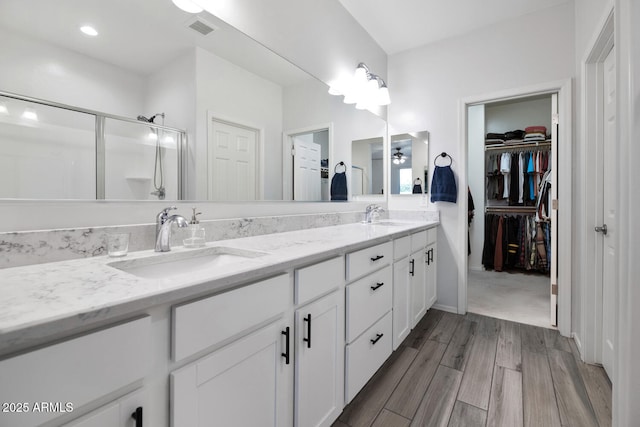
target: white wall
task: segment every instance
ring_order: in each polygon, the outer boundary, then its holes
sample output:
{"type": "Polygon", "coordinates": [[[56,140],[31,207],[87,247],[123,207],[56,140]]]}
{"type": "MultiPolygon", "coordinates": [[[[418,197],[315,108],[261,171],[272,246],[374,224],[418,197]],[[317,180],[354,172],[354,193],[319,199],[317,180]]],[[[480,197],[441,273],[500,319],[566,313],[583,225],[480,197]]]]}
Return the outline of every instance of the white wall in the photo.
{"type": "Polygon", "coordinates": [[[0,28],[0,90],[112,114],[133,117],[141,114],[146,86],[143,77],[114,66],[38,40],[27,38],[0,28]]]}
{"type": "Polygon", "coordinates": [[[264,198],[268,200],[282,199],[282,151],[283,91],[282,87],[233,64],[200,48],[196,48],[196,148],[196,198],[206,200],[207,182],[207,175],[201,171],[207,171],[207,111],[212,112],[215,117],[257,129],[261,132],[261,137],[264,142],[263,160],[264,198]]]}
{"type": "Polygon", "coordinates": [[[476,105],[468,108],[468,184],[474,203],[474,217],[469,230],[469,236],[471,247],[471,254],[468,261],[468,268],[472,270],[482,270],[482,253],[484,245],[484,216],[486,189],[485,182],[485,153],[484,149],[485,141],[484,135],[489,131],[485,131],[485,105],[476,105]]]}
{"type": "Polygon", "coordinates": [[[518,129],[523,130],[528,126],[545,126],[547,130],[547,134],[551,134],[551,97],[547,96],[540,99],[516,101],[506,103],[486,104],[485,116],[486,128],[485,133],[502,133],[518,129]]]}
{"type": "MultiPolygon", "coordinates": [[[[498,91],[569,78],[575,74],[574,56],[574,3],[567,4],[548,9],[464,35],[393,55],[389,59],[389,87],[393,89],[392,95],[393,101],[389,109],[389,123],[400,133],[426,128],[430,133],[430,156],[445,151],[453,157],[452,168],[458,177],[466,173],[466,166],[458,163],[459,136],[460,101],[465,98],[498,91]],[[539,53],[543,59],[539,61],[531,61],[532,52],[539,53]]],[[[467,230],[459,230],[457,204],[438,202],[435,207],[440,210],[438,288],[438,305],[452,308],[457,306],[457,287],[459,264],[463,261],[456,258],[463,248],[458,248],[459,234],[467,230]]],[[[390,209],[395,207],[391,198],[390,209]]]]}

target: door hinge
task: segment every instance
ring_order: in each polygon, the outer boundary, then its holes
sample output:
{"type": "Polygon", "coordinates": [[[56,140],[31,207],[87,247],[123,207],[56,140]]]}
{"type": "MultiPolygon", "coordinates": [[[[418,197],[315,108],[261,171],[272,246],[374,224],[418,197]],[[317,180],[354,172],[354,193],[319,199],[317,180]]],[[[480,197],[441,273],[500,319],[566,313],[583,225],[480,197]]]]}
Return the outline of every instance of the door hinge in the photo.
{"type": "Polygon", "coordinates": [[[559,115],[558,113],[554,113],[553,115],[552,113],[552,124],[554,125],[558,125],[559,123],[559,115]]]}
{"type": "Polygon", "coordinates": [[[551,289],[552,287],[551,291],[552,295],[556,295],[557,297],[558,293],[558,285],[556,284],[552,284],[551,289]]]}
{"type": "Polygon", "coordinates": [[[553,199],[552,202],[552,209],[554,210],[558,210],[558,199],[553,199]]]}
{"type": "Polygon", "coordinates": [[[294,147],[292,147],[291,150],[291,155],[294,156],[296,155],[296,151],[294,147]]]}

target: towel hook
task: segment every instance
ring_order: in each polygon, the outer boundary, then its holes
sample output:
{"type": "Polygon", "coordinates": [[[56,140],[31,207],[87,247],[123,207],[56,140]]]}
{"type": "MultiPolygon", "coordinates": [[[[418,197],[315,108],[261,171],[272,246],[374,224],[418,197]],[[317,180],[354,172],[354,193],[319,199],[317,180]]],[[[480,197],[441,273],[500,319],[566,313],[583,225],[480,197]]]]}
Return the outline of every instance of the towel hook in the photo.
{"type": "Polygon", "coordinates": [[[337,169],[338,169],[339,166],[341,166],[345,169],[340,173],[342,173],[346,172],[346,166],[344,162],[342,161],[341,161],[335,165],[334,169],[334,173],[338,173],[337,169]]]}
{"type": "Polygon", "coordinates": [[[452,157],[445,152],[442,152],[441,154],[434,159],[434,164],[436,167],[440,167],[437,163],[438,158],[442,157],[443,158],[449,157],[449,164],[444,166],[451,166],[453,161],[452,157]]]}

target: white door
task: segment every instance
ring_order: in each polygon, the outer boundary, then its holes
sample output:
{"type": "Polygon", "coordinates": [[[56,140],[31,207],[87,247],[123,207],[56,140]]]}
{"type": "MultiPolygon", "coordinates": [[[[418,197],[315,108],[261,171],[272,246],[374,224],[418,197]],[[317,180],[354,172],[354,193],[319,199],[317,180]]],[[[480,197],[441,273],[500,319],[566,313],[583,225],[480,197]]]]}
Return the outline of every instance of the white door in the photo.
{"type": "Polygon", "coordinates": [[[301,427],[330,426],[341,413],[344,399],[344,295],[337,291],[296,311],[296,357],[295,414],[295,425],[301,427]]]}
{"type": "Polygon", "coordinates": [[[287,365],[285,354],[292,355],[291,340],[288,348],[283,334],[286,330],[284,321],[273,323],[214,352],[176,371],[171,374],[171,426],[178,427],[242,426],[247,427],[287,426],[292,424],[288,409],[292,396],[288,384],[291,380],[292,358],[287,365]]]}
{"type": "Polygon", "coordinates": [[[321,145],[311,142],[305,141],[298,137],[294,137],[294,200],[318,201],[322,199],[321,190],[321,145]]]}
{"type": "Polygon", "coordinates": [[[615,324],[615,302],[617,298],[617,276],[616,272],[617,258],[617,229],[616,196],[617,192],[616,177],[616,124],[616,74],[614,49],[613,48],[604,61],[603,103],[604,111],[602,159],[603,174],[602,216],[606,229],[600,229],[603,261],[602,266],[602,319],[603,323],[602,328],[602,364],[610,378],[613,378],[613,372],[615,324]]]}
{"type": "MultiPolygon", "coordinates": [[[[558,211],[554,206],[554,202],[552,202],[551,212],[551,247],[550,284],[550,324],[556,326],[557,324],[558,274],[558,226],[558,211]]],[[[558,111],[558,93],[553,93],[551,100],[552,119],[551,132],[551,139],[552,143],[551,152],[551,166],[552,170],[551,175],[552,179],[551,184],[552,201],[556,201],[558,198],[558,111]]]]}
{"type": "Polygon", "coordinates": [[[211,125],[208,141],[208,195],[210,200],[223,201],[239,201],[256,200],[258,197],[256,180],[257,172],[258,131],[218,121],[213,119],[211,125]]]}
{"type": "Polygon", "coordinates": [[[410,295],[411,290],[410,283],[410,269],[409,258],[405,258],[397,261],[393,264],[393,348],[395,351],[409,334],[411,329],[411,308],[412,310],[410,295]]]}
{"type": "Polygon", "coordinates": [[[424,267],[425,261],[425,253],[424,248],[410,255],[410,264],[409,271],[411,287],[411,301],[412,307],[411,312],[413,329],[422,318],[426,312],[426,299],[425,276],[425,271],[424,267]]]}

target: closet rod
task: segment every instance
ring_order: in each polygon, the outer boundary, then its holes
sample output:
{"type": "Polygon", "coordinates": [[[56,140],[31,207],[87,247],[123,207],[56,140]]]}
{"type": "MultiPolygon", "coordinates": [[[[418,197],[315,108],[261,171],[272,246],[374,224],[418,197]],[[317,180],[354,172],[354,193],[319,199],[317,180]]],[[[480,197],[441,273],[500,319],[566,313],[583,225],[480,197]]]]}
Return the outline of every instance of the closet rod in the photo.
{"type": "Polygon", "coordinates": [[[485,146],[485,152],[494,151],[518,151],[536,149],[545,149],[551,147],[551,141],[546,141],[544,142],[527,143],[505,144],[493,145],[485,146]]]}
{"type": "Polygon", "coordinates": [[[486,206],[485,209],[485,213],[520,213],[535,214],[536,210],[536,206],[486,206]]]}

